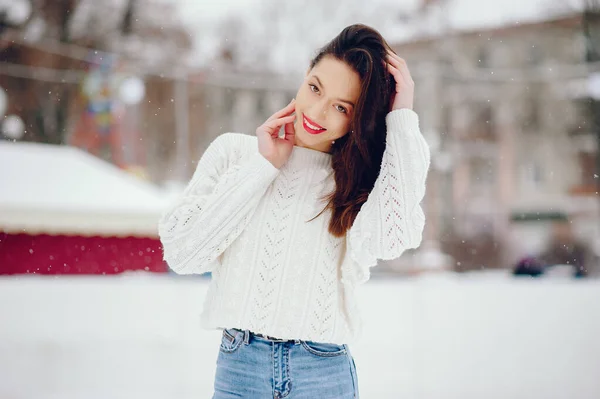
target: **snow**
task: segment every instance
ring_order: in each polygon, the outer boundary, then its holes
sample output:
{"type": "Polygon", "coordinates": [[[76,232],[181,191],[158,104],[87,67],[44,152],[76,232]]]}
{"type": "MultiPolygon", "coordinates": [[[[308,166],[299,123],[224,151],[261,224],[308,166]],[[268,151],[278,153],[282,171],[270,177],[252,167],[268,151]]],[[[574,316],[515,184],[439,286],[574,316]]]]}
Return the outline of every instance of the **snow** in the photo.
{"type": "MultiPolygon", "coordinates": [[[[507,276],[489,275],[483,278],[442,274],[403,280],[373,280],[359,291],[365,324],[364,338],[350,347],[356,360],[361,396],[367,398],[462,399],[499,398],[600,398],[600,381],[596,378],[600,365],[600,281],[577,281],[565,279],[515,279],[507,276]]],[[[210,397],[220,336],[218,332],[200,330],[198,317],[207,288],[207,278],[167,275],[127,274],[114,277],[16,277],[0,279],[0,360],[0,398],[130,398],[135,397],[185,399],[210,397]]]]}
{"type": "Polygon", "coordinates": [[[96,157],[74,147],[4,141],[0,141],[0,188],[0,229],[17,230],[25,228],[31,231],[80,233],[84,232],[95,233],[154,233],[160,214],[168,204],[168,199],[158,188],[96,157]]]}

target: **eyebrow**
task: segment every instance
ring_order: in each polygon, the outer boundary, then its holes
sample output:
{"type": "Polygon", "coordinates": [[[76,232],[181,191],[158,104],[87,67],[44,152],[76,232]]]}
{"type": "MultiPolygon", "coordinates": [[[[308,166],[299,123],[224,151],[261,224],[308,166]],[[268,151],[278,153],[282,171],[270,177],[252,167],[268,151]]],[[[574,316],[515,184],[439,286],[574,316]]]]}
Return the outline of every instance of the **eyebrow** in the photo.
{"type": "MultiPolygon", "coordinates": [[[[353,107],[355,107],[355,104],[350,101],[339,98],[337,99],[340,101],[346,103],[352,106],[353,107]]],[[[324,87],[317,75],[313,75],[314,77],[317,81],[320,86],[324,88],[324,87]]]]}

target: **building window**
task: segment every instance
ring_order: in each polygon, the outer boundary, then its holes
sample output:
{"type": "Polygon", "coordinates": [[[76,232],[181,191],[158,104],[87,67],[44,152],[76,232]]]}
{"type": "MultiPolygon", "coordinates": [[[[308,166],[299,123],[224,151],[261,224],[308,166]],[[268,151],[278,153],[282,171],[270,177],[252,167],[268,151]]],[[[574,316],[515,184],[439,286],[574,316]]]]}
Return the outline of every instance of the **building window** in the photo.
{"type": "Polygon", "coordinates": [[[489,68],[490,66],[490,54],[489,47],[485,46],[483,46],[479,48],[477,55],[478,59],[477,60],[477,66],[481,68],[489,68]]]}
{"type": "Polygon", "coordinates": [[[453,110],[451,106],[449,105],[445,105],[442,109],[442,128],[444,132],[451,132],[453,128],[452,123],[453,125],[453,120],[452,118],[453,114],[453,110]]]}
{"type": "Polygon", "coordinates": [[[523,125],[527,130],[531,131],[535,131],[539,128],[540,122],[539,104],[537,96],[532,96],[527,99],[524,108],[523,125]]]}
{"type": "Polygon", "coordinates": [[[541,166],[538,162],[534,161],[529,161],[521,166],[521,178],[522,184],[524,189],[533,190],[540,188],[543,182],[543,170],[541,166]]]}
{"type": "Polygon", "coordinates": [[[473,158],[470,162],[470,176],[474,187],[484,188],[493,186],[495,178],[495,170],[494,165],[492,161],[488,159],[477,157],[479,158],[473,158]]]}
{"type": "Polygon", "coordinates": [[[581,174],[580,175],[580,181],[582,186],[587,187],[592,187],[596,185],[596,160],[597,154],[588,152],[579,152],[578,155],[581,174]]]}
{"type": "Polygon", "coordinates": [[[541,64],[543,60],[543,56],[542,49],[541,47],[535,44],[530,44],[528,48],[526,50],[526,58],[527,64],[534,66],[541,64]]]}
{"type": "Polygon", "coordinates": [[[469,137],[473,139],[481,139],[491,141],[495,139],[495,127],[493,109],[489,103],[486,103],[476,108],[473,113],[475,115],[472,121],[469,131],[469,137]]]}
{"type": "Polygon", "coordinates": [[[224,90],[223,111],[225,113],[229,113],[233,112],[235,103],[235,97],[233,89],[229,88],[225,88],[224,90]]]}

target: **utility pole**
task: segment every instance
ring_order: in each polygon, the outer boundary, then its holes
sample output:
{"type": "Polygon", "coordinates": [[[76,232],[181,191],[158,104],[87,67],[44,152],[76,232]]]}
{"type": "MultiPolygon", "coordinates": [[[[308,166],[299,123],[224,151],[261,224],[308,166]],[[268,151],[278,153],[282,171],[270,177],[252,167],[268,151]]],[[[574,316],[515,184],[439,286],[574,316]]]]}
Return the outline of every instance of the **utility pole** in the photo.
{"type": "Polygon", "coordinates": [[[187,175],[188,168],[189,148],[190,143],[189,136],[189,105],[188,82],[188,75],[186,71],[181,70],[178,74],[174,84],[175,100],[174,98],[175,114],[176,138],[176,180],[181,181],[186,181],[190,178],[187,175]]]}

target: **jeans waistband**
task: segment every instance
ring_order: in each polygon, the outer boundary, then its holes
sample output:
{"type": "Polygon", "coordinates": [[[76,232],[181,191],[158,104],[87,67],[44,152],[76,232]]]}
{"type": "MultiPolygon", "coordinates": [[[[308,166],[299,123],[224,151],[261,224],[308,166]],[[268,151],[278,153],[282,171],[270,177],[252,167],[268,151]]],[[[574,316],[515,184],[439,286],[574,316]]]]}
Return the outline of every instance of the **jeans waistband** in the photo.
{"type": "Polygon", "coordinates": [[[244,333],[244,341],[247,345],[248,344],[250,337],[256,337],[273,342],[298,342],[298,340],[292,339],[282,339],[270,336],[264,334],[256,333],[246,330],[234,329],[240,332],[244,333]]]}
{"type": "Polygon", "coordinates": [[[249,332],[251,336],[255,336],[258,337],[274,342],[285,342],[296,341],[294,340],[286,339],[282,339],[265,335],[258,333],[249,332]]]}

